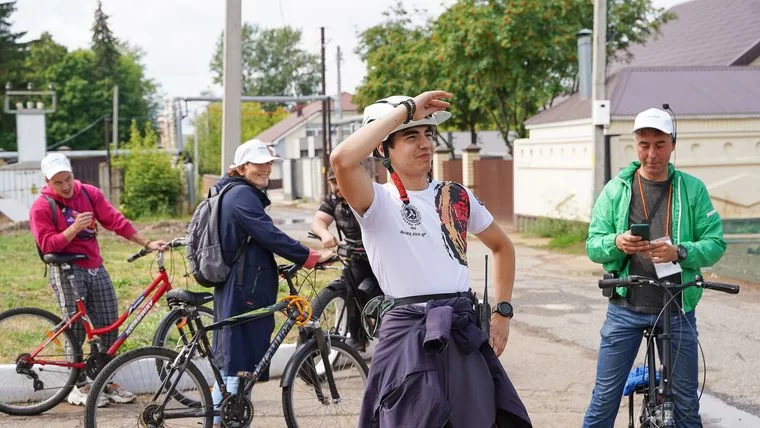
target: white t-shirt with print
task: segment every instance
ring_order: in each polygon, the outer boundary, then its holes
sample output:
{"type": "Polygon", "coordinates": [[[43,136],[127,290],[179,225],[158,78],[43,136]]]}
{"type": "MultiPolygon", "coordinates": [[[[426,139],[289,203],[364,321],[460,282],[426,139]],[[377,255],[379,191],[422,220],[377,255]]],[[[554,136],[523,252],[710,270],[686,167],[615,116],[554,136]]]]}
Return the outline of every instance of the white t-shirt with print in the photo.
{"type": "Polygon", "coordinates": [[[493,221],[492,215],[475,197],[469,190],[460,185],[452,185],[448,182],[432,181],[425,191],[408,191],[410,202],[406,207],[392,181],[383,185],[373,182],[374,198],[368,210],[361,216],[355,213],[362,230],[363,241],[372,268],[384,293],[388,296],[399,297],[467,291],[469,287],[469,272],[466,253],[468,233],[478,234],[487,228],[493,221]],[[466,213],[467,207],[462,190],[466,191],[469,197],[469,222],[466,213]]]}

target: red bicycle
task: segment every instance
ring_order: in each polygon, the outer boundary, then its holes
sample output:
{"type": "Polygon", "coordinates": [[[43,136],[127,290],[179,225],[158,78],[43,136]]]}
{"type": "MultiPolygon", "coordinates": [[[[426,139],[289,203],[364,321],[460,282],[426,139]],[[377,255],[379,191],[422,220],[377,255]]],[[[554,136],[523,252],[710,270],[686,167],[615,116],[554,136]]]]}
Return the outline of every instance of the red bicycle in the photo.
{"type": "MultiPolygon", "coordinates": [[[[116,355],[122,345],[147,314],[166,293],[172,289],[171,281],[164,264],[166,253],[157,253],[158,274],[144,291],[113,324],[96,329],[90,323],[83,297],[76,300],[77,311],[64,320],[47,310],[29,307],[16,308],[0,313],[0,337],[2,341],[0,348],[0,411],[12,415],[35,415],[51,409],[64,399],[84,374],[91,379],[116,355]],[[134,318],[109,349],[101,350],[100,336],[118,329],[136,312],[134,318]],[[73,333],[72,327],[78,321],[82,322],[91,351],[86,357],[73,333]]],[[[46,254],[43,259],[53,269],[59,269],[73,284],[74,278],[70,263],[87,257],[80,254],[46,254]]],[[[169,336],[183,337],[190,333],[182,331],[187,326],[179,319],[184,315],[175,309],[163,317],[178,328],[173,330],[160,330],[156,333],[167,337],[155,338],[170,347],[178,341],[169,336]]],[[[171,250],[186,245],[184,238],[176,238],[165,246],[171,250]]],[[[199,304],[198,311],[211,320],[213,316],[211,309],[199,304]]],[[[151,253],[144,249],[128,258],[130,262],[151,253]]],[[[212,293],[203,293],[202,305],[214,299],[212,293]]]]}

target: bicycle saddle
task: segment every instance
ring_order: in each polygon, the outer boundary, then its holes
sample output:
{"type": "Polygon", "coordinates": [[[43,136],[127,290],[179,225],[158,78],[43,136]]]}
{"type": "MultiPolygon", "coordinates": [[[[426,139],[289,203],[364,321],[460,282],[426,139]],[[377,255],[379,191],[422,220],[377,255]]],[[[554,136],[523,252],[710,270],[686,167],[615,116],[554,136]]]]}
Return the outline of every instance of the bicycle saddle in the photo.
{"type": "Polygon", "coordinates": [[[43,261],[48,264],[53,264],[58,265],[62,264],[69,263],[76,260],[83,260],[88,258],[86,255],[82,254],[53,253],[43,254],[43,261]]]}
{"type": "Polygon", "coordinates": [[[207,303],[213,301],[213,294],[206,292],[194,292],[183,289],[173,289],[167,293],[167,299],[171,305],[173,300],[189,304],[195,306],[199,306],[207,303]]]}

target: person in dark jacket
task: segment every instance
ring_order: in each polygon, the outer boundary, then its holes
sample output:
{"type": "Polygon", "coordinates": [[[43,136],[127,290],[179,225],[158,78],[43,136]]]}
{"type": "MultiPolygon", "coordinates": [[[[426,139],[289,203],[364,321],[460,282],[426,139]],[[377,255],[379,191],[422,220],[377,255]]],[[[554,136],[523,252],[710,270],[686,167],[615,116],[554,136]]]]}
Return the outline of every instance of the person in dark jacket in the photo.
{"type": "MultiPolygon", "coordinates": [[[[310,269],[320,260],[320,253],[309,249],[277,228],[264,209],[271,203],[264,191],[268,184],[273,162],[281,159],[273,155],[269,148],[259,140],[251,140],[239,146],[227,177],[222,178],[216,185],[217,191],[231,183],[235,184],[222,197],[220,213],[220,238],[224,260],[230,267],[230,273],[224,286],[215,288],[214,319],[218,321],[275,303],[278,290],[278,273],[274,254],[310,269]],[[240,244],[250,238],[242,254],[235,260],[240,244]],[[242,281],[237,277],[239,263],[244,263],[242,281]]],[[[214,354],[220,362],[228,392],[237,392],[237,371],[253,371],[269,345],[274,326],[274,316],[270,315],[240,325],[225,327],[214,334],[214,354]]],[[[216,384],[213,391],[214,403],[217,407],[221,400],[219,389],[216,384]]],[[[261,380],[268,380],[268,370],[262,374],[261,380]]]]}

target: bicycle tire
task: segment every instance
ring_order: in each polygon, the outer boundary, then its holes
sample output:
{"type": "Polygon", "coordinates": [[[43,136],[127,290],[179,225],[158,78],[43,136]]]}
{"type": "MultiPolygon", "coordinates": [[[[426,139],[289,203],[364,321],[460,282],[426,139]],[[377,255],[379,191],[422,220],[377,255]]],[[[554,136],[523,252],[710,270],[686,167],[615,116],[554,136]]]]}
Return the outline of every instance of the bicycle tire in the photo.
{"type": "Polygon", "coordinates": [[[337,403],[332,402],[324,368],[321,355],[315,340],[309,340],[292,356],[283,378],[282,391],[283,412],[288,427],[311,426],[357,427],[369,368],[357,351],[342,341],[332,340],[330,354],[337,352],[338,357],[332,360],[333,374],[337,390],[341,397],[341,401],[337,403]],[[314,386],[317,383],[325,395],[325,401],[321,401],[314,386]]]}
{"type": "MultiPolygon", "coordinates": [[[[16,362],[21,355],[27,354],[49,337],[52,331],[62,322],[61,318],[51,312],[39,308],[23,307],[13,309],[0,313],[0,336],[4,342],[0,350],[0,369],[4,387],[0,393],[0,412],[12,415],[26,416],[39,414],[52,408],[61,402],[70,393],[81,373],[80,368],[38,364],[32,365],[31,370],[44,384],[42,389],[35,391],[32,379],[25,374],[18,373],[16,362]]],[[[72,331],[66,330],[60,333],[58,337],[38,353],[37,359],[48,360],[59,359],[62,364],[82,363],[83,359],[81,348],[72,331]]]]}
{"type": "Polygon", "coordinates": [[[312,309],[312,318],[320,321],[320,324],[325,331],[329,331],[330,333],[346,337],[348,336],[347,316],[345,303],[346,293],[345,284],[339,287],[327,287],[320,291],[314,299],[310,302],[312,309]],[[334,312],[330,307],[336,305],[334,312]]]}
{"type": "Polygon", "coordinates": [[[169,367],[179,354],[171,350],[159,347],[147,347],[133,350],[119,356],[107,364],[97,377],[91,387],[86,406],[84,419],[85,427],[96,428],[99,422],[104,426],[117,428],[122,427],[146,426],[177,427],[202,426],[208,428],[212,427],[213,419],[213,405],[209,386],[200,370],[190,361],[183,373],[173,373],[183,378],[183,382],[177,385],[183,387],[183,394],[190,396],[191,389],[198,405],[192,408],[170,399],[165,410],[184,412],[192,411],[197,414],[191,419],[162,419],[155,414],[156,406],[152,400],[153,395],[160,390],[158,402],[164,398],[166,391],[161,390],[161,383],[166,373],[155,372],[157,367],[169,367]],[[114,383],[131,391],[135,396],[134,401],[116,406],[97,407],[99,395],[106,394],[106,387],[114,383]]]}
{"type": "MultiPolygon", "coordinates": [[[[160,322],[154,335],[152,343],[153,346],[162,347],[177,351],[184,346],[188,344],[195,331],[195,328],[179,327],[179,333],[176,338],[172,337],[172,333],[176,331],[175,325],[182,317],[187,316],[179,309],[173,309],[164,316],[160,322]]],[[[205,306],[198,306],[197,309],[201,318],[207,317],[209,322],[202,323],[206,325],[213,323],[213,310],[205,306]]]]}
{"type": "MultiPolygon", "coordinates": [[[[194,324],[188,323],[187,326],[179,328],[179,333],[175,337],[171,334],[177,331],[176,322],[186,316],[180,309],[174,309],[165,315],[159,324],[153,339],[153,346],[164,348],[179,352],[181,348],[188,344],[196,332],[194,324]]],[[[199,352],[197,348],[192,360],[195,365],[199,368],[204,375],[208,384],[212,385],[215,381],[209,361],[206,357],[199,352]]],[[[207,322],[201,321],[205,325],[213,324],[213,310],[204,306],[198,306],[197,309],[201,319],[208,318],[207,322]]],[[[175,398],[183,404],[190,406],[196,405],[196,401],[177,392],[175,398]]]]}

